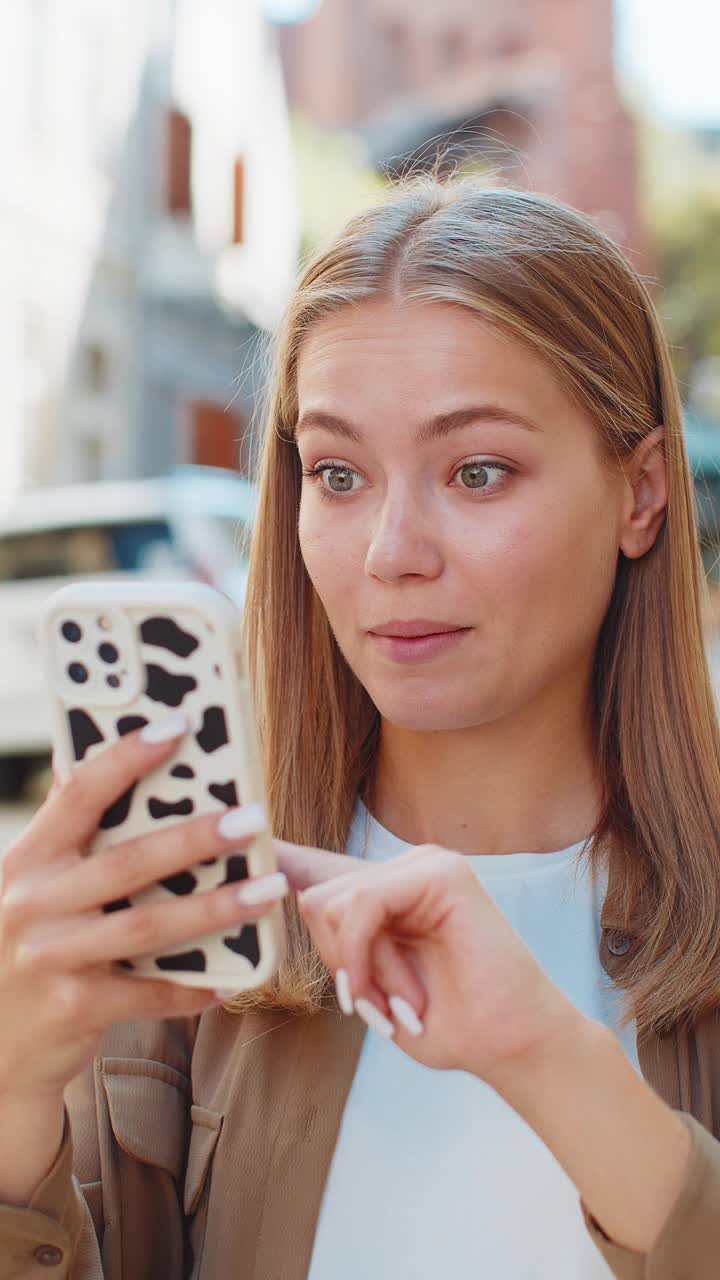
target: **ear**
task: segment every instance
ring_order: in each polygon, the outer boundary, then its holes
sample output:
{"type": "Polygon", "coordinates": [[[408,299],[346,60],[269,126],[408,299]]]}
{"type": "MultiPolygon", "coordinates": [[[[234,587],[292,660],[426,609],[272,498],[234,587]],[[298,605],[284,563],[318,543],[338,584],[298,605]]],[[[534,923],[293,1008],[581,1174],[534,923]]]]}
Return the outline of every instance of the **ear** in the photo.
{"type": "Polygon", "coordinates": [[[625,493],[619,548],[630,559],[639,558],[648,552],[654,544],[664,521],[667,507],[667,473],[664,443],[664,426],[657,426],[639,444],[628,462],[624,465],[625,493]]]}

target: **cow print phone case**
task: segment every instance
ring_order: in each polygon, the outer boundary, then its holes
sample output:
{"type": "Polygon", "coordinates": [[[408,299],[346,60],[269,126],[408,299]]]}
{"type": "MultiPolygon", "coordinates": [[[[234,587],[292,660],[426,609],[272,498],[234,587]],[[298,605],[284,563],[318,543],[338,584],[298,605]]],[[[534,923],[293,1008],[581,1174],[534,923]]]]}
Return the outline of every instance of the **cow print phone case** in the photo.
{"type": "MultiPolygon", "coordinates": [[[[239,612],[224,595],[201,583],[137,581],[74,583],[54,593],[44,609],[42,641],[53,716],[54,759],[58,773],[64,780],[78,763],[107,748],[127,732],[181,709],[191,724],[174,753],[163,765],[144,776],[106,810],[88,853],[102,857],[103,849],[198,815],[249,802],[265,802],[250,693],[242,659],[239,612]]],[[[205,935],[161,953],[120,962],[139,977],[161,978],[188,986],[240,990],[262,985],[273,975],[281,957],[284,935],[281,903],[257,923],[205,935]]],[[[210,859],[155,884],[125,900],[107,903],[105,911],[125,909],[136,904],[163,902],[276,870],[271,835],[264,831],[245,850],[210,859]]]]}

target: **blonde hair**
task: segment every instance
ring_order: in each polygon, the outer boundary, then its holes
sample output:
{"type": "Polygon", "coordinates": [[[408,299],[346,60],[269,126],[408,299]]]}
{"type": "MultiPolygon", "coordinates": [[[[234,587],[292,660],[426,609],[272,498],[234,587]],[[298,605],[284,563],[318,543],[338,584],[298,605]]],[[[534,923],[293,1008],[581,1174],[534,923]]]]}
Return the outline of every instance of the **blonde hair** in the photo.
{"type": "MultiPolygon", "coordinates": [[[[278,837],[343,852],[356,799],[371,788],[379,738],[379,714],[339,651],[300,554],[297,530],[301,475],[293,434],[298,411],[296,384],[297,354],[315,322],[370,299],[452,303],[497,326],[541,355],[575,401],[593,416],[609,464],[617,466],[658,423],[664,423],[669,487],[667,517],[653,549],[639,560],[620,559],[612,599],[599,636],[594,676],[595,740],[605,806],[587,858],[598,866],[610,855],[620,867],[612,915],[638,928],[641,940],[623,975],[626,1019],[636,1016],[639,1036],[693,1021],[719,1004],[720,874],[717,847],[720,828],[720,738],[703,643],[700,613],[702,582],[692,485],[683,438],[680,399],[667,348],[651,296],[624,254],[586,216],[552,199],[523,191],[484,187],[477,179],[406,178],[385,201],[353,218],[330,245],[304,265],[275,346],[259,468],[259,511],[253,540],[245,619],[247,647],[263,744],[271,821],[278,837]]],[[[289,956],[272,988],[244,996],[236,1007],[268,1004],[310,1013],[322,1005],[327,989],[327,974],[294,907],[288,907],[289,956]]]]}

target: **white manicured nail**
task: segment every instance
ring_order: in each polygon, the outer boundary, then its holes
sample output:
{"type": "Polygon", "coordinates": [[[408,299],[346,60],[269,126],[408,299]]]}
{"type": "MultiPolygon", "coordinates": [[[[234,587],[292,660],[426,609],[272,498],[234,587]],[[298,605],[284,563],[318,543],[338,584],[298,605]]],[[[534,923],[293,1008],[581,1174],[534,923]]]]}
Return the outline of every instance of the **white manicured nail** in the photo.
{"type": "Polygon", "coordinates": [[[355,1009],[357,1013],[366,1023],[372,1029],[388,1038],[393,1038],[395,1030],[393,1024],[370,1001],[360,998],[355,1001],[355,1009]]]}
{"type": "Polygon", "coordinates": [[[189,727],[187,718],[182,712],[176,712],[170,715],[148,723],[141,730],[140,737],[143,742],[153,745],[158,744],[183,735],[189,727]]]}
{"type": "Polygon", "coordinates": [[[388,1000],[389,1005],[398,1023],[412,1036],[420,1036],[424,1030],[424,1025],[411,1005],[403,998],[399,996],[391,996],[388,1000]]]}
{"type": "Polygon", "coordinates": [[[277,872],[270,875],[246,881],[237,889],[237,898],[241,903],[249,905],[258,905],[282,899],[287,895],[289,888],[287,877],[281,872],[277,872]]]}
{"type": "Polygon", "coordinates": [[[266,828],[267,822],[265,811],[261,804],[248,804],[240,807],[233,808],[224,813],[218,823],[218,832],[224,838],[232,840],[258,833],[266,828]]]}
{"type": "Polygon", "coordinates": [[[347,971],[342,968],[337,970],[335,979],[336,991],[338,1002],[342,1013],[347,1016],[351,1016],[354,1012],[354,1008],[347,971]]]}

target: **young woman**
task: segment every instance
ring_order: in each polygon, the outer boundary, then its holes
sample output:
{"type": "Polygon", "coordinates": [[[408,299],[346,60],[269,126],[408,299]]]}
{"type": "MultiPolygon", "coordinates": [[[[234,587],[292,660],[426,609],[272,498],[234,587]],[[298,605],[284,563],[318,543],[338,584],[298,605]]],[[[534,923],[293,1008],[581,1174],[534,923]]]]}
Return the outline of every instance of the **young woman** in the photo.
{"type": "Polygon", "coordinates": [[[126,977],[110,962],[258,914],[287,890],[286,880],[225,889],[165,907],[101,914],[100,905],[252,836],[264,816],[241,809],[223,828],[199,818],[85,863],[78,854],[108,804],[177,746],[177,717],[92,758],[54,792],[4,859],[0,965],[0,1280],[54,1274],[85,1280],[413,1277],[593,1278],[710,1280],[720,1256],[720,908],[718,730],[701,637],[699,560],[677,389],[652,301],[625,257],[582,215],[538,195],[420,178],[353,221],[302,273],[278,346],[260,468],[261,498],[247,608],[248,642],[266,758],[269,809],[281,865],[296,893],[287,907],[290,954],[272,989],[232,1000],[126,977]]]}

